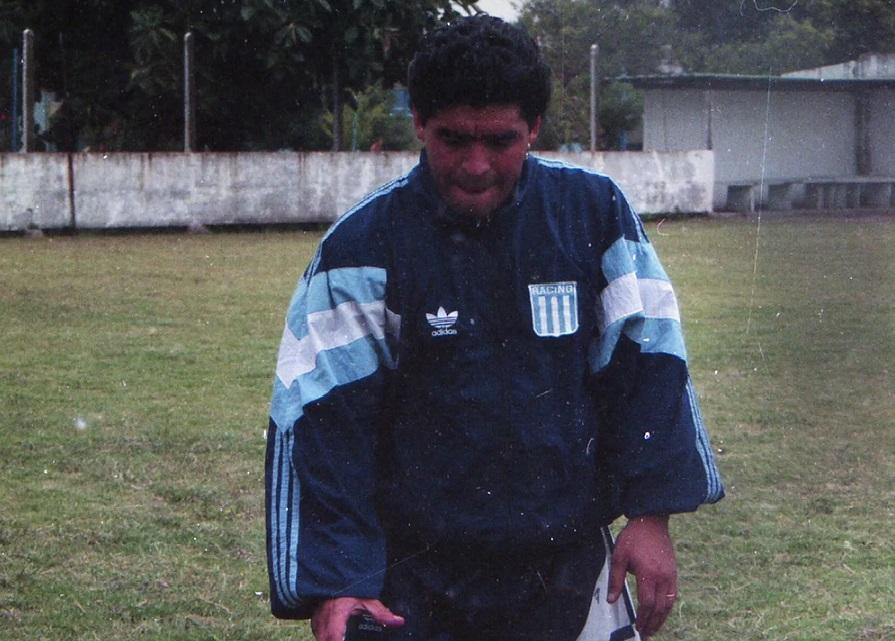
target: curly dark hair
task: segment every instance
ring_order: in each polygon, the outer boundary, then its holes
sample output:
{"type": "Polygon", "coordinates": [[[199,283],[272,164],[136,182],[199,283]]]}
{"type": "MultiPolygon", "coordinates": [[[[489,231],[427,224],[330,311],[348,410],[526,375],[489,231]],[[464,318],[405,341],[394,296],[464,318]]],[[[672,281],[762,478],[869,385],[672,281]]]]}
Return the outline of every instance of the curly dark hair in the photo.
{"type": "Polygon", "coordinates": [[[531,125],[545,113],[551,93],[550,69],[542,59],[537,45],[525,31],[488,14],[461,18],[426,35],[418,51],[409,65],[408,84],[411,104],[424,123],[443,109],[461,105],[480,107],[495,104],[517,104],[522,117],[531,125]]]}

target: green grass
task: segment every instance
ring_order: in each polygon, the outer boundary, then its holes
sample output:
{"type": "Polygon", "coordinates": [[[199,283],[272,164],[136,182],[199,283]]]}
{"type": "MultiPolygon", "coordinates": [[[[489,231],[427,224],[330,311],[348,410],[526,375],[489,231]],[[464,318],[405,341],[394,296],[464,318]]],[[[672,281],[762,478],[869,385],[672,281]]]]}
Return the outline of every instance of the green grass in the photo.
{"type": "MultiPolygon", "coordinates": [[[[263,433],[275,356],[286,304],[320,234],[281,232],[186,236],[173,234],[0,239],[0,621],[0,639],[309,639],[305,623],[276,623],[268,614],[263,538],[263,433]]],[[[895,385],[895,220],[765,219],[759,227],[754,220],[689,220],[648,226],[681,298],[693,372],[729,493],[723,503],[672,520],[681,569],[680,601],[659,639],[778,639],[879,641],[895,639],[895,385]]]]}

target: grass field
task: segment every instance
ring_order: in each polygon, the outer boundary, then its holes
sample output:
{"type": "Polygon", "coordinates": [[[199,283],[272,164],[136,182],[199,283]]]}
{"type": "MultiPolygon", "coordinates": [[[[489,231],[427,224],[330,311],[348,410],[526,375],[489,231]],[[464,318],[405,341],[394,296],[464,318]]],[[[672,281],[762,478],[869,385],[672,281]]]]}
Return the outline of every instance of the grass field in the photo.
{"type": "MultiPolygon", "coordinates": [[[[268,614],[263,542],[263,431],[282,314],[319,234],[306,232],[0,238],[0,639],[310,639],[304,623],[276,623],[268,614]]],[[[647,225],[682,300],[693,372],[728,488],[727,500],[672,521],[681,569],[680,601],[659,640],[775,639],[880,641],[895,639],[895,300],[895,219],[769,219],[691,220],[647,225]]]]}

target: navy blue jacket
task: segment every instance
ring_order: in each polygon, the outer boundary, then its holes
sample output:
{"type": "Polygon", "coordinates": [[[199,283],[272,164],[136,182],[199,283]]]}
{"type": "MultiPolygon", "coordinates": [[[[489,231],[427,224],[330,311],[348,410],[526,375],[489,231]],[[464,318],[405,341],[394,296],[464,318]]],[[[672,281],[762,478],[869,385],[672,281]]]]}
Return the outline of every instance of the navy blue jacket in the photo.
{"type": "Polygon", "coordinates": [[[598,527],[619,516],[691,511],[724,495],[689,377],[675,294],[638,219],[613,181],[589,170],[529,157],[511,202],[484,223],[452,212],[438,196],[424,156],[410,173],[373,193],[335,223],[324,237],[290,304],[279,354],[266,444],[267,545],[273,614],[282,617],[308,617],[316,600],[337,596],[379,597],[386,565],[387,543],[520,554],[598,534],[598,527]]]}

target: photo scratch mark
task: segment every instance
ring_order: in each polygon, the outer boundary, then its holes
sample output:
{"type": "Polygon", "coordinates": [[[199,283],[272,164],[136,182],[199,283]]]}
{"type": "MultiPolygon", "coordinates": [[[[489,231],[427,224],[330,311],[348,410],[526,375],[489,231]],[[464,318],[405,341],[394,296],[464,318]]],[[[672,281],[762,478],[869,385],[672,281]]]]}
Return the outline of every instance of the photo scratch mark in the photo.
{"type": "MultiPolygon", "coordinates": [[[[779,13],[790,13],[798,4],[798,0],[794,0],[790,6],[784,9],[771,5],[766,7],[760,7],[758,4],[758,0],[752,0],[753,5],[758,12],[762,12],[775,11],[779,13]]],[[[743,8],[747,0],[741,0],[740,9],[740,15],[744,15],[743,8]]]]}
{"type": "Polygon", "coordinates": [[[753,259],[753,269],[746,329],[746,335],[749,334],[751,327],[752,313],[754,305],[756,284],[757,280],[757,271],[759,252],[759,246],[761,227],[761,217],[762,209],[761,200],[764,189],[764,185],[766,173],[766,164],[769,135],[769,120],[771,89],[771,68],[768,71],[768,81],[766,93],[766,101],[765,124],[758,195],[758,204],[756,208],[757,217],[754,252],[753,259]]]}

